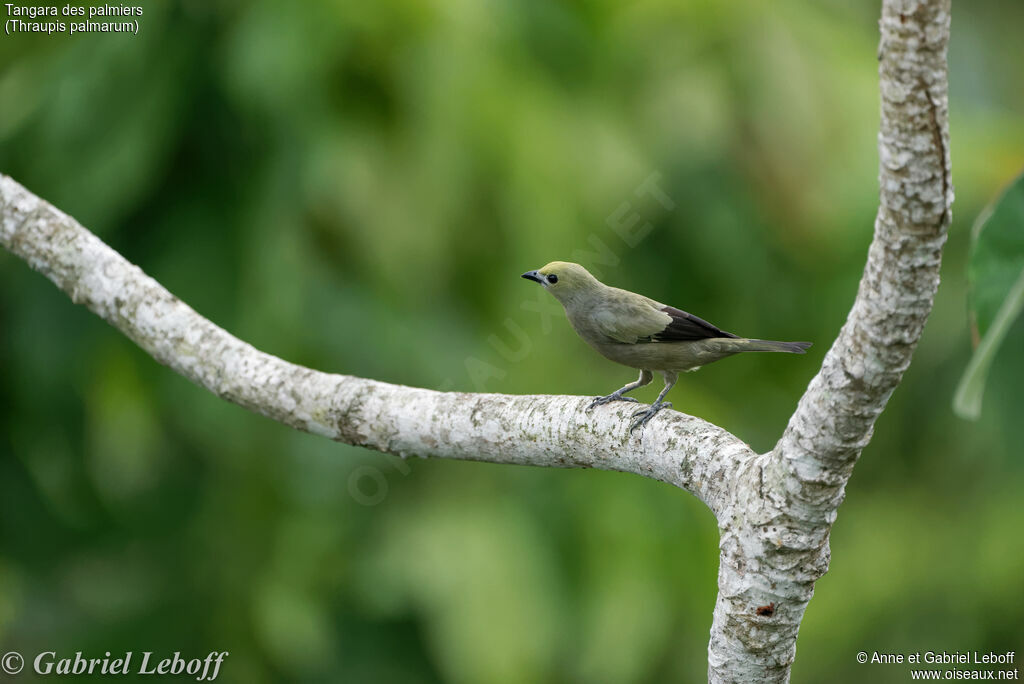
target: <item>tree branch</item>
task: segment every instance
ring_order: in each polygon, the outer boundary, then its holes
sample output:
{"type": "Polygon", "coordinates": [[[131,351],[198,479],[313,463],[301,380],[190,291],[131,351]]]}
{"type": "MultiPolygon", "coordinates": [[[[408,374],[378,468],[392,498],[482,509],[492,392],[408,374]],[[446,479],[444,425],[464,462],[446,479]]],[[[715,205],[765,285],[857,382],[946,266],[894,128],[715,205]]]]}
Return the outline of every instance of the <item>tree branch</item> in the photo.
{"type": "Polygon", "coordinates": [[[737,473],[732,503],[719,518],[722,538],[719,589],[709,650],[709,675],[712,682],[787,681],[799,626],[816,581],[829,569],[829,533],[857,457],[870,440],[875,422],[906,370],[932,307],[953,198],[950,177],[946,56],[950,21],[950,0],[883,0],[880,58],[881,122],[879,140],[880,164],[880,206],[865,270],[849,317],[806,391],[773,453],[756,457],[737,473]],[[771,604],[772,611],[757,610],[771,604]]]}
{"type": "Polygon", "coordinates": [[[759,456],[735,436],[698,418],[666,410],[655,425],[634,436],[628,432],[628,406],[586,413],[587,397],[442,393],[306,369],[259,351],[206,320],[77,223],[6,176],[0,176],[0,243],[136,342],[156,359],[220,397],[297,429],[389,453],[557,467],[588,467],[629,472],[673,484],[700,497],[715,513],[721,531],[719,589],[709,647],[709,679],[714,682],[787,682],[798,630],[815,582],[829,567],[829,532],[857,457],[870,439],[874,423],[908,366],[932,305],[952,202],[948,137],[946,56],[950,0],[883,0],[881,58],[880,207],[862,281],[847,321],[773,451],[759,456]]]}
{"type": "Polygon", "coordinates": [[[865,270],[851,314],[795,411],[776,449],[785,460],[795,489],[806,494],[807,515],[821,520],[838,506],[849,470],[870,439],[874,423],[908,366],[931,309],[938,283],[942,249],[946,239],[953,195],[950,180],[946,52],[949,34],[949,0],[887,0],[883,3],[880,78],[881,101],[880,154],[880,206],[865,270]],[[802,482],[821,483],[822,487],[802,488],[802,482]]]}
{"type": "Polygon", "coordinates": [[[696,495],[715,512],[726,498],[725,488],[738,461],[754,456],[749,447],[730,433],[703,420],[676,412],[666,412],[657,429],[630,436],[627,405],[586,413],[589,398],[558,396],[518,396],[430,391],[308,369],[261,352],[205,319],[75,221],[9,178],[0,175],[0,243],[52,280],[58,287],[125,334],[156,359],[216,395],[289,426],[339,441],[402,456],[436,457],[567,468],[578,467],[630,472],[672,484],[696,495]]]}

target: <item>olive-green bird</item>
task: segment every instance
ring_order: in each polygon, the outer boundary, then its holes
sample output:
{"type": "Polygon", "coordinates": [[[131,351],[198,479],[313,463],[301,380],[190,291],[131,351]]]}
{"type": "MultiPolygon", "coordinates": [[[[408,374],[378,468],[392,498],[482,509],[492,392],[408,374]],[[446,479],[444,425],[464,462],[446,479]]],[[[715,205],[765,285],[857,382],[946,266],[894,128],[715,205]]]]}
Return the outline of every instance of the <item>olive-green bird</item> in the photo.
{"type": "Polygon", "coordinates": [[[633,414],[630,432],[644,425],[662,409],[672,405],[663,399],[677,381],[678,373],[696,370],[702,366],[740,352],[755,351],[805,353],[811,342],[786,342],[741,338],[689,313],[625,290],[604,285],[579,264],[555,261],[539,269],[524,273],[521,277],[538,282],[562,304],[571,325],[581,338],[606,358],[640,370],[639,378],[608,395],[594,399],[587,410],[614,401],[638,402],[624,394],[649,384],[653,378],[652,371],[660,371],[666,384],[654,404],[633,414]]]}

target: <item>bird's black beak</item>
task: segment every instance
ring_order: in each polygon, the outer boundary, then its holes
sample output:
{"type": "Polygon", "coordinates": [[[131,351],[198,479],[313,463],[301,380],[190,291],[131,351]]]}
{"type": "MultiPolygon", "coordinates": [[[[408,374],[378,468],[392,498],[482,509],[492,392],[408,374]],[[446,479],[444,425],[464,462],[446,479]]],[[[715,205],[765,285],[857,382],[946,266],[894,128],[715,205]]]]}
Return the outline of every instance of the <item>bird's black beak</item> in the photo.
{"type": "Polygon", "coordinates": [[[525,279],[532,280],[538,283],[542,283],[543,281],[541,276],[536,269],[525,273],[521,277],[525,279]]]}

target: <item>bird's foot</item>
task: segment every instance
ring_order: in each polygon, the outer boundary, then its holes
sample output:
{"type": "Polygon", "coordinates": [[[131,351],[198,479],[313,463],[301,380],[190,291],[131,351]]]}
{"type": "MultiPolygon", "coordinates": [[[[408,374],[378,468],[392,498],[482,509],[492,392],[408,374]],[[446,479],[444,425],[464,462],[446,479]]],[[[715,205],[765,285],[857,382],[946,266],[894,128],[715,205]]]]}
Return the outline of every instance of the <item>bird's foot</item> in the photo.
{"type": "Polygon", "coordinates": [[[652,405],[649,408],[638,411],[633,414],[634,419],[631,424],[630,429],[631,433],[643,426],[653,418],[658,412],[664,408],[670,408],[673,403],[661,401],[652,405]]]}
{"type": "Polygon", "coordinates": [[[623,396],[620,392],[616,391],[611,394],[597,398],[590,403],[586,410],[589,411],[597,407],[611,402],[618,401],[638,403],[638,400],[631,397],[623,396]]]}

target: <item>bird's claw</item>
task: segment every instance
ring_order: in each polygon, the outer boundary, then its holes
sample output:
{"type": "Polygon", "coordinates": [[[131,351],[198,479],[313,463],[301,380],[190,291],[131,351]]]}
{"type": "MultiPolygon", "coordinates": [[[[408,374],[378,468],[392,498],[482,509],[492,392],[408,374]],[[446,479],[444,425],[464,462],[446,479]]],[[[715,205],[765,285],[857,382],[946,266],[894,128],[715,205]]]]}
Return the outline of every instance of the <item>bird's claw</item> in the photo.
{"type": "Polygon", "coordinates": [[[631,424],[630,429],[630,434],[648,422],[662,409],[671,407],[673,403],[665,401],[651,405],[649,408],[638,411],[632,414],[634,419],[631,424]]]}
{"type": "Polygon", "coordinates": [[[612,394],[596,398],[588,406],[586,410],[589,411],[599,406],[615,401],[621,401],[625,402],[638,403],[637,399],[631,397],[627,397],[613,392],[612,394]]]}

